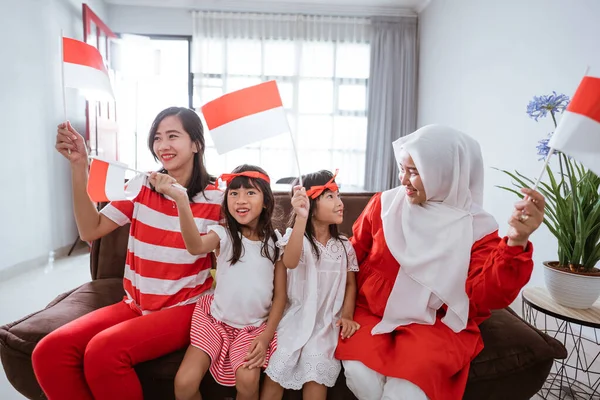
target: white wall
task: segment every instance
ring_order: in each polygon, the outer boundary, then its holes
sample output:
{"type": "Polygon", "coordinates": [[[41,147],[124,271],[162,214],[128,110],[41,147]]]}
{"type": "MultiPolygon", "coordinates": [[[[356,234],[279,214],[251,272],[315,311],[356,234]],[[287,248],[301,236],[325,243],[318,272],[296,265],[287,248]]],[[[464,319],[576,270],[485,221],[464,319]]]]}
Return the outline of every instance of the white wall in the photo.
{"type": "MultiPolygon", "coordinates": [[[[0,119],[3,125],[2,142],[2,157],[3,171],[0,177],[0,271],[14,265],[31,262],[42,262],[49,252],[70,245],[77,235],[72,209],[70,175],[68,164],[54,149],[56,127],[64,118],[60,74],[60,30],[66,36],[82,39],[81,1],[69,0],[22,0],[0,3],[0,49],[2,55],[0,65],[0,85],[2,92],[0,99],[0,119]]],[[[84,120],[84,101],[68,88],[67,100],[68,118],[74,122],[74,126],[81,127],[84,120]]],[[[106,18],[106,7],[102,0],[85,0],[100,18],[106,18]]]]}
{"type": "MultiPolygon", "coordinates": [[[[469,0],[432,0],[431,4],[420,15],[419,126],[431,123],[449,124],[474,136],[481,144],[486,166],[485,208],[495,216],[500,224],[501,234],[506,233],[508,219],[515,196],[493,186],[510,184],[506,176],[490,168],[517,169],[533,178],[537,177],[542,165],[537,159],[535,147],[537,141],[554,129],[551,120],[541,120],[537,123],[525,114],[526,105],[534,95],[548,94],[554,90],[572,96],[588,64],[600,68],[600,48],[597,43],[600,33],[600,2],[596,0],[513,0],[491,1],[469,0]]],[[[543,285],[542,261],[556,259],[556,242],[544,226],[531,237],[534,244],[536,267],[530,285],[543,285]]]]}
{"type": "Polygon", "coordinates": [[[108,9],[108,17],[111,29],[115,32],[120,33],[167,35],[181,35],[192,36],[192,20],[191,11],[179,8],[155,7],[145,7],[129,6],[109,4],[108,9]]]}

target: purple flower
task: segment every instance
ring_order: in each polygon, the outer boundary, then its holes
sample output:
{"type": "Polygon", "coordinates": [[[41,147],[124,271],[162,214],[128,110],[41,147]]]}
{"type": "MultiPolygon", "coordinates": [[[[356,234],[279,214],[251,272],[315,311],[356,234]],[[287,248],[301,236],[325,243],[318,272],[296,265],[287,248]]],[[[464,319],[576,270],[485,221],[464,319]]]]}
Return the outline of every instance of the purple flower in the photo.
{"type": "Polygon", "coordinates": [[[548,144],[554,132],[550,132],[545,139],[541,139],[536,147],[538,151],[537,153],[540,157],[539,156],[538,160],[543,160],[547,157],[550,150],[550,148],[548,144]]]}
{"type": "MultiPolygon", "coordinates": [[[[538,152],[536,153],[540,156],[537,160],[541,161],[545,160],[548,155],[550,148],[548,145],[554,133],[555,132],[550,132],[545,139],[542,139],[538,141],[538,146],[537,144],[536,148],[538,152]]],[[[555,156],[562,153],[555,149],[554,152],[555,156]]]]}
{"type": "Polygon", "coordinates": [[[539,118],[546,117],[549,111],[554,114],[563,112],[566,108],[570,101],[569,97],[563,94],[557,94],[554,90],[551,95],[534,96],[533,100],[530,101],[527,107],[527,114],[532,118],[538,121],[539,118]]]}

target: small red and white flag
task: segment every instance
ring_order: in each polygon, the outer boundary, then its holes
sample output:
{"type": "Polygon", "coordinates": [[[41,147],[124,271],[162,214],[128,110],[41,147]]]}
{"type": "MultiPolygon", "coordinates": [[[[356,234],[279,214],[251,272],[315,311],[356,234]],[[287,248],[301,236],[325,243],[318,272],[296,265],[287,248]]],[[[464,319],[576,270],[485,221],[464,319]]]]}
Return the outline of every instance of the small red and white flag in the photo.
{"type": "Polygon", "coordinates": [[[227,94],[204,105],[202,111],[218,154],[223,154],[227,152],[289,131],[289,126],[277,85],[275,81],[270,81],[227,94]]]}
{"type": "Polygon", "coordinates": [[[113,161],[108,162],[97,158],[92,158],[88,180],[87,191],[91,200],[95,202],[106,202],[116,200],[134,199],[140,191],[143,181],[143,175],[141,174],[133,178],[125,186],[125,175],[128,165],[113,161]]]}
{"type": "Polygon", "coordinates": [[[549,142],[548,146],[564,153],[577,160],[596,174],[600,176],[600,77],[585,76],[564,113],[556,130],[549,142]]]}
{"type": "Polygon", "coordinates": [[[104,93],[114,99],[114,96],[109,76],[104,63],[102,56],[96,48],[83,42],[74,39],[62,37],[63,50],[64,86],[67,87],[87,90],[104,93]]]}

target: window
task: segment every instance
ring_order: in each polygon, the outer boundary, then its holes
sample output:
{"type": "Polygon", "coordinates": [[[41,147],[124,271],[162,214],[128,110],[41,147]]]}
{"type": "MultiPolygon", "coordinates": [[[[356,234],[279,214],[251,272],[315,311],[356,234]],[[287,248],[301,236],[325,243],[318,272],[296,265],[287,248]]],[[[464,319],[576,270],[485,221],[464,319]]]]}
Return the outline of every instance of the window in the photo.
{"type": "Polygon", "coordinates": [[[121,59],[115,82],[115,89],[117,100],[117,111],[119,118],[119,160],[138,170],[147,171],[160,169],[160,163],[156,162],[148,149],[147,138],[153,120],[160,111],[171,106],[189,107],[189,39],[177,37],[169,38],[147,37],[132,35],[123,35],[119,54],[121,59]]]}
{"type": "MultiPolygon", "coordinates": [[[[369,45],[360,43],[296,41],[257,39],[207,39],[202,40],[200,50],[201,73],[194,74],[193,89],[193,107],[198,110],[204,104],[226,93],[270,80],[277,81],[292,133],[298,150],[301,172],[308,173],[323,169],[340,169],[338,181],[341,185],[363,187],[364,177],[367,122],[367,89],[369,73],[369,45]]],[[[219,156],[213,146],[211,136],[206,134],[206,158],[210,173],[228,172],[241,163],[252,163],[262,166],[275,181],[280,178],[297,175],[297,168],[290,136],[286,134],[219,156]]]]}

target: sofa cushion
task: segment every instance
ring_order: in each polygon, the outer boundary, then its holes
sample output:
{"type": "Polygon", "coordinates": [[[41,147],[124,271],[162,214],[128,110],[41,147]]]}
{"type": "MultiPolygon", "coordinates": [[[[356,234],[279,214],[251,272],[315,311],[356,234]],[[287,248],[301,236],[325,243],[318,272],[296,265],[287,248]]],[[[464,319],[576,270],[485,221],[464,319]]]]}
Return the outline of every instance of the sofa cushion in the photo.
{"type": "Polygon", "coordinates": [[[508,307],[507,309],[492,311],[492,316],[481,324],[480,328],[485,347],[479,355],[472,361],[466,390],[463,400],[501,400],[509,398],[514,400],[531,398],[541,387],[545,381],[555,359],[563,359],[567,357],[567,352],[564,346],[557,340],[538,331],[519,317],[508,307]]]}
{"type": "MultiPolygon", "coordinates": [[[[363,193],[342,193],[341,195],[344,205],[344,220],[339,226],[339,231],[347,236],[352,236],[352,226],[355,221],[371,198],[375,193],[365,192],[363,193]]],[[[290,193],[276,192],[274,195],[276,202],[276,209],[274,215],[273,222],[274,228],[284,231],[287,225],[289,217],[292,211],[290,193]]]]}
{"type": "Polygon", "coordinates": [[[520,371],[541,360],[566,358],[567,354],[563,345],[555,339],[541,333],[519,317],[511,309],[493,310],[492,317],[481,324],[480,329],[485,346],[483,350],[472,362],[469,377],[470,381],[493,379],[520,371]]]}
{"type": "Polygon", "coordinates": [[[130,223],[123,226],[119,227],[109,234],[94,241],[93,240],[90,258],[91,275],[93,280],[111,278],[122,278],[124,274],[124,269],[126,258],[129,235],[130,223]]]}

